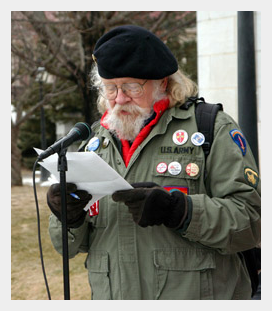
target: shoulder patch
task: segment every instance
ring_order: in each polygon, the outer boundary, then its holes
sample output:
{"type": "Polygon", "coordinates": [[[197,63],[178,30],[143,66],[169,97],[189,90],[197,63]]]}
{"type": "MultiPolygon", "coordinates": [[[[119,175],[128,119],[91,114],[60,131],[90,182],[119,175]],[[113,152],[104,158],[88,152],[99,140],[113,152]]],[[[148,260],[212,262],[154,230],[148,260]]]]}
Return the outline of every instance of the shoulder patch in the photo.
{"type": "Polygon", "coordinates": [[[245,167],[244,172],[244,174],[245,178],[249,185],[255,188],[257,188],[259,181],[259,177],[258,173],[249,167],[245,167]]]}
{"type": "Polygon", "coordinates": [[[229,132],[229,133],[234,142],[236,143],[242,152],[243,156],[245,156],[247,148],[246,143],[246,141],[244,135],[238,129],[234,129],[229,132]]]}

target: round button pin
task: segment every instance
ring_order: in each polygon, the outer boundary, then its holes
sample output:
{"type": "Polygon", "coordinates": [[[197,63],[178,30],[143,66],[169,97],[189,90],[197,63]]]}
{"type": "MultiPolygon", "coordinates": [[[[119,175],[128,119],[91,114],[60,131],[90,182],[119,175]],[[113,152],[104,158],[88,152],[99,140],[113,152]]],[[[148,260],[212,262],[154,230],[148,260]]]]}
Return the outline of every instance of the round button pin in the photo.
{"type": "Polygon", "coordinates": [[[93,151],[97,150],[100,144],[99,138],[97,137],[93,137],[88,143],[85,149],[85,151],[93,151]]]}
{"type": "Polygon", "coordinates": [[[191,141],[195,146],[199,146],[203,145],[203,144],[205,141],[205,137],[202,133],[198,132],[194,133],[191,137],[191,141]]]}
{"type": "Polygon", "coordinates": [[[168,167],[166,163],[164,162],[162,162],[158,164],[156,168],[157,172],[161,174],[165,173],[166,172],[168,167]]]}
{"type": "Polygon", "coordinates": [[[176,161],[172,162],[168,165],[168,172],[172,175],[176,175],[180,174],[181,170],[182,172],[182,167],[180,163],[178,162],[174,162],[176,161]]]}
{"type": "Polygon", "coordinates": [[[102,144],[102,148],[105,149],[109,144],[109,139],[107,138],[105,138],[102,144]]]}
{"type": "Polygon", "coordinates": [[[199,172],[199,168],[197,164],[193,163],[191,163],[186,166],[186,170],[185,170],[187,174],[188,175],[192,177],[193,177],[197,176],[199,172]]]}
{"type": "Polygon", "coordinates": [[[186,143],[188,139],[188,133],[186,131],[181,129],[182,130],[178,130],[175,132],[174,133],[172,137],[173,142],[177,145],[182,145],[186,143]]]}

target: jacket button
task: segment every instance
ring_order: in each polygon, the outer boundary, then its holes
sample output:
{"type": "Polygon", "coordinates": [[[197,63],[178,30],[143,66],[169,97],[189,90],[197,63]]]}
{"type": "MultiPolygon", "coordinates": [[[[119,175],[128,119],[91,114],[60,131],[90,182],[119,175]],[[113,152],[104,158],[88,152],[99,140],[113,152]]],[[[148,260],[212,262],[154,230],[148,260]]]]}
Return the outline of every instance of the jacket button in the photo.
{"type": "Polygon", "coordinates": [[[121,161],[118,157],[117,162],[117,164],[120,165],[121,163],[121,161]]]}

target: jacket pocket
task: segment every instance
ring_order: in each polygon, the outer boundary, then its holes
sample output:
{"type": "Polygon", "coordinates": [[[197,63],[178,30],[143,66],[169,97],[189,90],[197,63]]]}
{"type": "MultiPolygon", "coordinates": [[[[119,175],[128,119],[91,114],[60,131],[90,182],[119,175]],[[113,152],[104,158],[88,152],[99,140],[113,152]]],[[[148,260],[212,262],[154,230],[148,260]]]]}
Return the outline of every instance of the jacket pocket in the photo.
{"type": "Polygon", "coordinates": [[[109,272],[109,254],[105,251],[91,250],[87,257],[85,262],[85,266],[88,270],[89,282],[91,287],[92,295],[92,300],[108,300],[112,299],[110,283],[109,272]]]}
{"type": "Polygon", "coordinates": [[[175,156],[165,155],[162,157],[154,157],[154,161],[152,171],[153,181],[157,183],[162,186],[183,186],[188,188],[188,194],[193,194],[198,193],[199,188],[199,184],[201,181],[201,176],[203,176],[203,159],[200,157],[194,156],[175,156]],[[177,162],[177,170],[171,169],[171,168],[173,162],[177,162]],[[159,165],[163,165],[164,170],[159,169],[159,165]]]}
{"type": "Polygon", "coordinates": [[[153,252],[153,256],[155,269],[154,280],[154,299],[171,299],[175,300],[194,299],[213,299],[213,294],[212,271],[215,267],[215,260],[213,252],[203,249],[173,248],[175,249],[158,249],[153,252]]]}

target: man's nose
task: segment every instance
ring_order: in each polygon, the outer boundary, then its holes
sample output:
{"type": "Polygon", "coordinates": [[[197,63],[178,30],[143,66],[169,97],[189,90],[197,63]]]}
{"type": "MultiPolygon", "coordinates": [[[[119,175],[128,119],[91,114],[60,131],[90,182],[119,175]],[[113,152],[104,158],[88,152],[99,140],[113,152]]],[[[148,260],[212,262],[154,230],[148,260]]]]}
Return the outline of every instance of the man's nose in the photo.
{"type": "Polygon", "coordinates": [[[117,95],[115,101],[117,103],[121,105],[131,101],[131,98],[125,94],[121,88],[118,88],[117,91],[117,95]]]}

